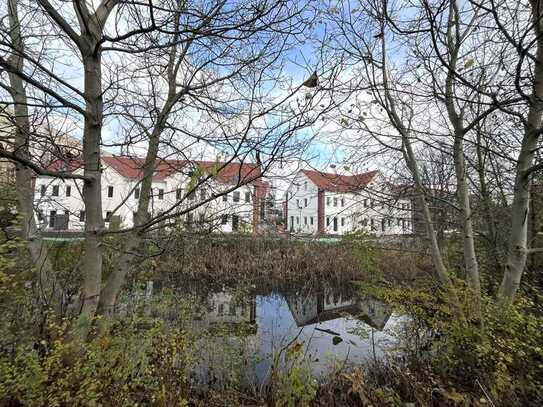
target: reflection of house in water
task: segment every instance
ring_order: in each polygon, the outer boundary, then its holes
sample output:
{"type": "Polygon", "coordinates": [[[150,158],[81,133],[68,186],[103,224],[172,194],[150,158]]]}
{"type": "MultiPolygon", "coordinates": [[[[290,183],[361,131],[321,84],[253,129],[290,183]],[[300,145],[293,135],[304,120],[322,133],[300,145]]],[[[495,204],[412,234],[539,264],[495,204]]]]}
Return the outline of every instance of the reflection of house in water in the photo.
{"type": "Polygon", "coordinates": [[[336,319],[343,317],[347,314],[353,315],[362,320],[372,327],[382,331],[392,312],[387,305],[381,302],[371,298],[357,298],[353,296],[342,294],[338,291],[326,289],[324,291],[302,295],[296,294],[290,295],[286,295],[286,300],[293,317],[298,327],[336,319]]]}
{"type": "Polygon", "coordinates": [[[236,333],[248,335],[256,334],[257,327],[256,322],[256,302],[254,297],[247,299],[240,300],[235,298],[234,295],[224,292],[217,292],[209,295],[204,302],[204,307],[199,312],[197,317],[198,325],[209,330],[218,330],[222,328],[230,333],[236,333]]]}

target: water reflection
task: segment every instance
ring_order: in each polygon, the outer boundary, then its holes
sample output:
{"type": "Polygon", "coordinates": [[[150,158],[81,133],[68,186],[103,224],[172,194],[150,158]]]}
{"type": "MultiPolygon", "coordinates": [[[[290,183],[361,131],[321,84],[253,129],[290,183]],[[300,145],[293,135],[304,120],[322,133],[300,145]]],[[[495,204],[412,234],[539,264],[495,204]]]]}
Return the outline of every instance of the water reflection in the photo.
{"type": "MultiPolygon", "coordinates": [[[[382,345],[390,340],[386,327],[394,324],[397,319],[388,305],[369,297],[363,297],[342,288],[323,286],[319,287],[302,287],[298,289],[264,293],[255,291],[224,290],[207,293],[200,292],[194,300],[194,290],[190,290],[193,311],[189,319],[192,331],[210,333],[197,344],[199,363],[197,381],[205,383],[225,380],[225,376],[241,367],[244,377],[238,379],[254,383],[262,383],[269,377],[274,356],[287,345],[295,341],[303,345],[305,358],[313,374],[318,377],[334,367],[361,363],[370,358],[378,358],[382,353],[382,345]],[[230,358],[225,348],[229,350],[237,358],[230,358]],[[230,366],[235,361],[239,366],[230,366]]],[[[154,315],[164,317],[174,323],[179,310],[168,309],[154,315]]],[[[156,299],[162,290],[153,290],[152,296],[156,299]]]]}

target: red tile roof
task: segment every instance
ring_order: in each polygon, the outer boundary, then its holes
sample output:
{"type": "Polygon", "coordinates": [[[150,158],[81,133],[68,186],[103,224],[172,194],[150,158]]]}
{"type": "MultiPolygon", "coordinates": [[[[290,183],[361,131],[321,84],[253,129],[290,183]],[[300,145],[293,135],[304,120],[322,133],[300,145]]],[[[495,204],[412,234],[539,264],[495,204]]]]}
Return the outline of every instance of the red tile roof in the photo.
{"type": "Polygon", "coordinates": [[[360,174],[352,175],[340,175],[333,173],[326,173],[318,171],[308,170],[301,170],[318,188],[331,192],[353,192],[358,191],[366,187],[370,183],[377,173],[379,171],[372,171],[360,174]]]}
{"type": "MultiPolygon", "coordinates": [[[[248,163],[201,161],[175,160],[157,160],[153,180],[160,181],[180,170],[184,168],[187,175],[192,167],[198,167],[202,170],[211,174],[216,173],[213,178],[225,184],[236,184],[237,182],[244,183],[250,182],[256,185],[262,185],[266,183],[258,178],[262,175],[259,164],[248,163]]],[[[131,179],[140,179],[143,175],[143,167],[145,160],[139,157],[121,156],[102,156],[102,161],[108,166],[112,168],[122,176],[131,179]]],[[[59,171],[66,171],[70,172],[82,168],[84,164],[82,160],[57,160],[49,165],[48,169],[59,171]]]]}

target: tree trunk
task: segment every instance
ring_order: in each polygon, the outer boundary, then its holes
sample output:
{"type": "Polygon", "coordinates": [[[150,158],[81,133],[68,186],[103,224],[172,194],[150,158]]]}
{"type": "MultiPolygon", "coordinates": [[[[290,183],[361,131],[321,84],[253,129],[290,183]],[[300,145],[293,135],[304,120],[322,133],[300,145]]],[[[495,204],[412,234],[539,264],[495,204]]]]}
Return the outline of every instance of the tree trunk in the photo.
{"type": "Polygon", "coordinates": [[[521,279],[525,268],[528,251],[527,243],[528,221],[530,202],[530,171],[538,144],[542,121],[543,101],[543,23],[541,19],[543,12],[539,8],[539,2],[532,1],[534,30],[537,40],[537,50],[532,93],[530,99],[528,115],[520,151],[517,162],[517,168],[514,187],[514,194],[512,206],[512,221],[508,243],[508,250],[503,278],[497,295],[503,304],[511,303],[519,288],[521,279]]]}
{"type": "Polygon", "coordinates": [[[448,118],[453,128],[454,134],[453,154],[457,187],[457,200],[460,208],[464,261],[466,272],[467,282],[475,297],[477,312],[480,313],[480,296],[481,296],[479,271],[475,248],[473,226],[465,159],[464,146],[464,139],[465,135],[463,113],[456,110],[454,92],[455,76],[461,43],[459,31],[460,17],[457,6],[456,0],[450,1],[447,35],[448,68],[445,84],[445,102],[448,118]]]}
{"type": "Polygon", "coordinates": [[[100,295],[102,272],[102,263],[101,232],[104,227],[102,212],[101,185],[101,154],[100,149],[103,112],[101,65],[101,56],[99,52],[90,52],[83,56],[84,72],[84,93],[86,101],[86,114],[84,126],[83,154],[84,162],[84,174],[89,180],[84,182],[83,197],[86,213],[84,249],[85,253],[82,262],[83,285],[82,290],[82,302],[79,325],[80,334],[85,337],[95,315],[100,295]]]}
{"type": "MultiPolygon", "coordinates": [[[[54,277],[51,264],[48,258],[48,250],[40,235],[35,222],[33,206],[34,194],[33,171],[20,163],[16,163],[16,184],[17,210],[21,218],[21,236],[27,243],[27,247],[30,253],[32,261],[38,273],[38,291],[40,298],[39,303],[51,306],[58,310],[59,303],[55,294],[55,288],[54,277]]],[[[15,133],[14,138],[14,153],[26,160],[31,160],[29,149],[31,129],[25,88],[22,79],[13,72],[9,72],[10,93],[14,102],[15,133]]],[[[22,57],[24,50],[24,44],[22,40],[16,0],[9,0],[8,6],[10,29],[10,35],[14,48],[19,53],[12,56],[13,65],[21,72],[24,68],[24,61],[22,57]]]]}

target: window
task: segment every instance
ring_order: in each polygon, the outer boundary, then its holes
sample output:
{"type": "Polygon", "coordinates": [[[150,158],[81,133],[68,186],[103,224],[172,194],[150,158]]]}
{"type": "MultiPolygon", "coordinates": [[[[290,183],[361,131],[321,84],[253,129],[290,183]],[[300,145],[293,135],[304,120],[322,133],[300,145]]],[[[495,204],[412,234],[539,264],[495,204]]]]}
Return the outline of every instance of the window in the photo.
{"type": "Polygon", "coordinates": [[[236,314],[236,308],[234,304],[235,303],[230,303],[229,306],[229,315],[231,316],[235,316],[236,314]]]}
{"type": "Polygon", "coordinates": [[[41,185],[40,190],[40,194],[42,197],[45,196],[47,186],[46,188],[46,185],[41,185]]]}
{"type": "Polygon", "coordinates": [[[245,192],[245,201],[246,203],[250,202],[250,192],[245,192]]]}
{"type": "Polygon", "coordinates": [[[228,200],[228,194],[224,194],[222,197],[223,202],[227,202],[228,200]]]}
{"type": "Polygon", "coordinates": [[[66,191],[65,189],[66,197],[70,197],[71,195],[71,186],[67,185],[69,186],[66,186],[66,191]]]}
{"type": "Polygon", "coordinates": [[[330,219],[328,216],[326,219],[326,225],[329,226],[330,224],[330,219]]]}
{"type": "Polygon", "coordinates": [[[307,216],[304,216],[304,225],[307,225],[307,216]]]}
{"type": "Polygon", "coordinates": [[[345,205],[345,200],[343,197],[341,200],[341,207],[344,207],[345,205]]]}
{"type": "Polygon", "coordinates": [[[345,223],[345,219],[343,218],[341,218],[341,226],[344,227],[345,223]]]}
{"type": "Polygon", "coordinates": [[[49,227],[53,228],[55,224],[56,211],[55,210],[51,210],[53,211],[50,211],[49,223],[49,227]]]}
{"type": "Polygon", "coordinates": [[[200,213],[199,216],[199,221],[200,223],[204,223],[205,221],[205,217],[204,213],[200,213]]]}
{"type": "Polygon", "coordinates": [[[159,200],[163,200],[164,198],[164,189],[158,189],[158,198],[159,200]]]}
{"type": "Polygon", "coordinates": [[[368,206],[368,199],[366,199],[368,198],[364,199],[363,204],[364,208],[367,208],[368,206]]]}
{"type": "Polygon", "coordinates": [[[85,220],[85,210],[80,210],[79,213],[79,221],[84,222],[85,220]]]}
{"type": "Polygon", "coordinates": [[[239,222],[239,216],[235,215],[232,215],[232,230],[238,230],[239,222]]]}
{"type": "Polygon", "coordinates": [[[381,231],[384,232],[385,232],[386,228],[386,219],[383,218],[381,221],[381,231]]]}
{"type": "Polygon", "coordinates": [[[112,213],[111,211],[106,211],[105,220],[105,222],[109,222],[111,221],[112,213]]]}
{"type": "Polygon", "coordinates": [[[308,199],[306,198],[304,198],[304,207],[307,207],[308,205],[308,199]]]}
{"type": "Polygon", "coordinates": [[[314,223],[314,219],[312,215],[310,218],[310,225],[313,225],[314,223]]]}
{"type": "Polygon", "coordinates": [[[206,198],[206,190],[204,189],[203,188],[200,192],[200,198],[201,200],[205,200],[206,198]]]}
{"type": "Polygon", "coordinates": [[[39,222],[40,220],[40,222],[44,220],[43,211],[44,210],[38,209],[37,212],[37,218],[39,222]]]}
{"type": "Polygon", "coordinates": [[[366,227],[368,223],[368,222],[367,218],[363,218],[361,222],[362,226],[366,227]]]}
{"type": "Polygon", "coordinates": [[[133,222],[133,224],[136,224],[137,212],[132,212],[133,222]]]}
{"type": "Polygon", "coordinates": [[[240,193],[239,191],[235,191],[234,193],[233,191],[233,202],[239,202],[240,200],[240,193]]]}
{"type": "Polygon", "coordinates": [[[228,222],[228,215],[222,215],[221,218],[221,223],[222,225],[226,225],[228,222]]]}
{"type": "Polygon", "coordinates": [[[58,185],[54,185],[53,187],[52,196],[57,196],[58,198],[59,194],[59,187],[58,185]]]}
{"type": "Polygon", "coordinates": [[[108,190],[107,194],[108,198],[112,198],[113,196],[114,189],[113,186],[108,186],[108,190]]]}
{"type": "Polygon", "coordinates": [[[327,197],[327,204],[326,202],[327,206],[329,206],[331,205],[331,198],[329,197],[327,197]]]}
{"type": "Polygon", "coordinates": [[[296,207],[299,208],[300,208],[299,199],[296,199],[296,207]]]}
{"type": "Polygon", "coordinates": [[[388,222],[388,227],[391,227],[392,223],[392,221],[389,217],[387,224],[388,222]]]}
{"type": "Polygon", "coordinates": [[[290,219],[290,224],[291,228],[293,227],[294,223],[294,216],[291,216],[290,219]]]}
{"type": "Polygon", "coordinates": [[[307,190],[307,187],[308,185],[306,180],[304,183],[304,190],[308,191],[307,190]]]}
{"type": "Polygon", "coordinates": [[[299,224],[300,222],[300,220],[298,216],[296,218],[296,224],[299,224]]]}
{"type": "Polygon", "coordinates": [[[137,186],[134,190],[134,197],[135,199],[139,199],[140,195],[140,188],[138,187],[137,186]]]}
{"type": "Polygon", "coordinates": [[[183,190],[181,189],[177,189],[176,192],[176,200],[181,200],[182,196],[182,194],[183,190]]]}
{"type": "Polygon", "coordinates": [[[372,232],[374,229],[375,231],[375,223],[373,218],[370,219],[370,224],[372,232]]]}
{"type": "Polygon", "coordinates": [[[333,231],[336,232],[338,231],[338,220],[335,216],[333,219],[333,231]]]}

